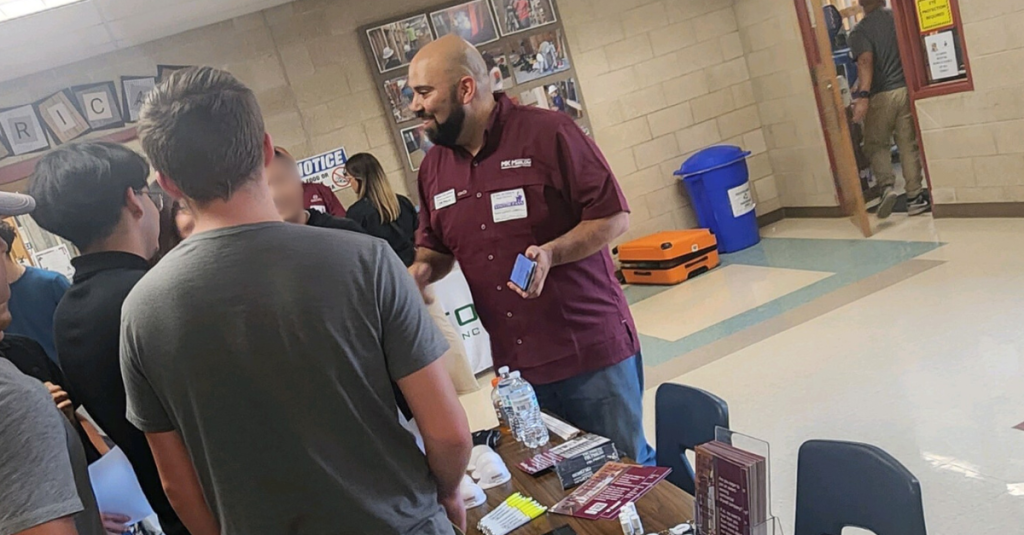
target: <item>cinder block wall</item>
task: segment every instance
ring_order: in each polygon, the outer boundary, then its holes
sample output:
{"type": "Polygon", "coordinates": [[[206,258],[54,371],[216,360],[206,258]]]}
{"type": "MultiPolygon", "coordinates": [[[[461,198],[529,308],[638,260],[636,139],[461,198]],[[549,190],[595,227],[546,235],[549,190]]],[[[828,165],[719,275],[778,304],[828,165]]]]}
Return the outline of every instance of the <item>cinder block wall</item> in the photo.
{"type": "Polygon", "coordinates": [[[705,146],[724,142],[741,146],[755,153],[750,163],[759,215],[781,207],[764,136],[732,0],[559,0],[560,6],[598,143],[604,151],[623,186],[633,209],[631,229],[624,240],[665,229],[696,227],[696,220],[688,197],[673,173],[687,157],[705,146]]]}
{"type": "Polygon", "coordinates": [[[976,91],[917,101],[917,108],[923,134],[923,144],[928,160],[934,199],[937,204],[1024,202],[1024,68],[1024,2],[1017,0],[959,0],[965,36],[976,91]]]}
{"type": "MultiPolygon", "coordinates": [[[[762,123],[732,0],[559,0],[559,6],[596,137],[620,179],[634,210],[629,238],[664,229],[693,227],[697,224],[688,200],[672,174],[686,157],[702,147],[719,142],[735,143],[755,152],[751,165],[760,214],[782,206],[762,130],[762,123]]],[[[344,145],[348,152],[371,151],[379,157],[401,193],[415,192],[415,186],[404,182],[405,156],[394,142],[356,29],[362,25],[436,4],[436,0],[376,0],[368,3],[342,0],[303,0],[0,84],[0,107],[32,102],[62,88],[93,81],[117,80],[120,75],[155,73],[155,64],[204,64],[229,69],[256,91],[274,139],[301,157],[344,145]]],[[[347,190],[340,195],[346,204],[354,200],[347,190]]]]}
{"type": "Polygon", "coordinates": [[[741,38],[760,118],[763,125],[768,152],[782,206],[787,207],[838,206],[838,200],[807,61],[793,0],[736,0],[735,9],[741,38]]]}

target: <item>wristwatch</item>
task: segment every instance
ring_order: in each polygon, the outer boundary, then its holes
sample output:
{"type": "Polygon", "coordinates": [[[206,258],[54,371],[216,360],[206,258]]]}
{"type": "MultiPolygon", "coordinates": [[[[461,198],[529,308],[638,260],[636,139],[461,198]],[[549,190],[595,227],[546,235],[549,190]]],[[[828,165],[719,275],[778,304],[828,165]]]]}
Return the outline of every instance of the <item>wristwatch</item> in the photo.
{"type": "Polygon", "coordinates": [[[866,91],[859,91],[852,93],[852,97],[855,99],[869,99],[871,95],[870,92],[866,91]]]}

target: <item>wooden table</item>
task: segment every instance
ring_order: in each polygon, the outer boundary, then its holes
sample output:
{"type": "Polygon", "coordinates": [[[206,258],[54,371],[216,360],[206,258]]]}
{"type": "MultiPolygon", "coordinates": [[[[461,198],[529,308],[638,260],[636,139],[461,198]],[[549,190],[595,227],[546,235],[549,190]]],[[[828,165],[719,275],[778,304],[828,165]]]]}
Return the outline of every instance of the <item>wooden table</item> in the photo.
{"type": "MultiPolygon", "coordinates": [[[[534,477],[519,469],[516,464],[531,457],[541,450],[530,451],[508,435],[503,435],[499,446],[496,450],[506,463],[512,475],[512,480],[505,484],[485,491],[488,500],[485,504],[467,511],[467,535],[477,535],[481,533],[476,527],[480,519],[500,504],[510,495],[517,491],[533,498],[543,505],[550,508],[570,492],[562,489],[557,477],[552,470],[534,477]]],[[[646,533],[656,533],[693,519],[694,499],[679,488],[664,480],[635,503],[646,533]]],[[[543,535],[560,526],[569,525],[580,535],[622,535],[622,530],[617,520],[586,520],[549,512],[516,530],[510,535],[543,535]]],[[[550,447],[562,441],[553,435],[550,447]]]]}

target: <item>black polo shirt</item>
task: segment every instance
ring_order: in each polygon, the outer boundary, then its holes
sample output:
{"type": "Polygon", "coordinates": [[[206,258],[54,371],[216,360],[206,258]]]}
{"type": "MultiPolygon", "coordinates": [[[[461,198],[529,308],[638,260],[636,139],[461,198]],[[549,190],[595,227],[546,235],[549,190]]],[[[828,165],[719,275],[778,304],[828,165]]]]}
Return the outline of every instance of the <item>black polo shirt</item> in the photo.
{"type": "Polygon", "coordinates": [[[415,258],[415,234],[418,224],[418,217],[415,207],[407,197],[397,195],[400,211],[397,221],[383,225],[380,213],[372,203],[366,198],[361,199],[349,207],[347,217],[359,224],[368,234],[386,240],[407,267],[413,263],[415,258]]]}
{"type": "Polygon", "coordinates": [[[327,214],[312,209],[307,211],[309,215],[306,225],[322,228],[331,228],[344,230],[348,230],[360,233],[366,233],[360,225],[354,221],[345,217],[338,217],[327,214]]]}
{"type": "Polygon", "coordinates": [[[147,498],[159,518],[161,526],[168,535],[188,533],[171,507],[164,493],[157,469],[144,434],[126,420],[126,396],[119,363],[121,305],[135,285],[145,274],[149,266],[147,259],[124,252],[100,252],[73,258],[72,263],[76,271],[72,284],[57,307],[55,315],[55,345],[67,383],[65,389],[73,399],[82,404],[96,422],[125,454],[131,463],[147,498]]]}

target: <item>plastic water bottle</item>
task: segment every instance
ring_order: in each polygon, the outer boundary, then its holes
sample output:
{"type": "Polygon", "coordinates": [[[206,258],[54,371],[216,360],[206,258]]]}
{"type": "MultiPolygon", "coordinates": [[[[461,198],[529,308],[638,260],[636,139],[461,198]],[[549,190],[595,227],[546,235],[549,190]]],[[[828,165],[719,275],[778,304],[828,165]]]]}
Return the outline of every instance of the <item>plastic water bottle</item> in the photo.
{"type": "Polygon", "coordinates": [[[513,428],[518,440],[529,448],[536,448],[546,445],[549,440],[548,430],[542,419],[537,396],[532,386],[520,376],[519,372],[513,372],[510,376],[514,381],[508,398],[513,416],[512,421],[513,428]]]}
{"type": "Polygon", "coordinates": [[[509,373],[509,368],[507,366],[499,368],[499,380],[494,391],[492,391],[492,401],[495,405],[500,422],[503,421],[505,427],[508,431],[517,441],[521,441],[518,434],[514,416],[509,399],[509,395],[515,384],[514,373],[509,373]]]}
{"type": "Polygon", "coordinates": [[[509,371],[508,367],[501,367],[499,370],[499,375],[492,379],[492,390],[491,397],[492,403],[499,425],[499,430],[503,433],[510,433],[510,428],[506,413],[506,406],[504,400],[499,391],[499,386],[501,381],[509,379],[509,371]]]}
{"type": "Polygon", "coordinates": [[[501,392],[505,409],[506,419],[510,428],[510,432],[517,442],[524,442],[523,434],[522,421],[520,416],[516,411],[512,403],[512,398],[520,387],[522,381],[520,371],[514,371],[509,373],[507,383],[504,384],[504,388],[501,392]]]}

